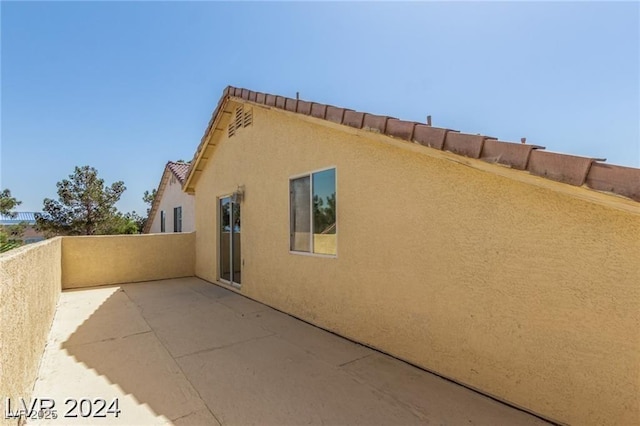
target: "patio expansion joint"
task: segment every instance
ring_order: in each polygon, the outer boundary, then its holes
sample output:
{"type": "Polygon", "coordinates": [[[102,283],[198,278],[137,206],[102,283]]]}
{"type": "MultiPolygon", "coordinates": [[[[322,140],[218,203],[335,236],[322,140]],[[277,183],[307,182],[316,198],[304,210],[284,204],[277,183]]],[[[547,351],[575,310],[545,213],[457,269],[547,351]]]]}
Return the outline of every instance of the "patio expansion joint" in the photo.
{"type": "MultiPolygon", "coordinates": [[[[204,406],[211,415],[217,421],[219,425],[223,425],[221,421],[215,414],[205,401],[197,388],[190,380],[187,375],[178,362],[175,361],[179,358],[173,356],[163,341],[159,337],[156,333],[152,326],[148,323],[147,319],[142,314],[142,307],[133,301],[126,292],[124,292],[126,296],[137,308],[140,312],[142,319],[149,329],[148,333],[152,333],[155,338],[158,342],[164,349],[167,353],[174,361],[176,366],[179,370],[183,377],[189,384],[192,388],[204,406]]],[[[185,415],[179,416],[170,420],[172,422],[182,418],[186,417],[195,413],[200,410],[195,410],[185,415]]]]}
{"type": "Polygon", "coordinates": [[[142,331],[129,334],[121,336],[105,338],[105,339],[98,340],[81,343],[75,344],[69,344],[65,345],[65,349],[70,348],[81,347],[98,343],[113,341],[125,339],[131,337],[145,334],[153,332],[151,328],[148,330],[142,331]]]}
{"type": "MultiPolygon", "coordinates": [[[[217,418],[213,412],[204,401],[197,390],[196,388],[196,392],[204,404],[207,410],[214,418],[220,426],[223,424],[218,417],[217,418]]],[[[173,422],[183,419],[184,419],[196,413],[201,410],[195,410],[183,415],[179,416],[175,418],[171,418],[170,421],[173,422]]]]}
{"type": "Polygon", "coordinates": [[[277,333],[272,333],[267,335],[254,337],[247,339],[242,340],[225,345],[207,348],[174,357],[177,360],[186,357],[214,351],[231,347],[236,345],[245,343],[266,338],[270,337],[277,336],[277,333]]]}
{"type": "MultiPolygon", "coordinates": [[[[213,418],[217,421],[219,425],[222,425],[222,421],[218,417],[205,401],[199,391],[197,387],[191,381],[188,376],[182,368],[178,362],[175,361],[179,358],[172,356],[177,367],[184,378],[189,384],[193,389],[196,394],[213,418]]],[[[152,329],[152,331],[156,338],[164,348],[171,357],[171,354],[168,349],[165,345],[158,337],[152,329]]],[[[195,410],[183,416],[172,419],[170,419],[172,422],[184,417],[191,415],[199,410],[195,410]]]]}

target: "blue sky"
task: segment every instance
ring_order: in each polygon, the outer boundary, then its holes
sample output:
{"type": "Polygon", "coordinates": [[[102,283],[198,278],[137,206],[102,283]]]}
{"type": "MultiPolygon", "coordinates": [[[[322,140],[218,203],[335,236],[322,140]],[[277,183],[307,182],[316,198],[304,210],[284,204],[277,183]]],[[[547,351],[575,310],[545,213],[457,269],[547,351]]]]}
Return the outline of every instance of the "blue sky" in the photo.
{"type": "Polygon", "coordinates": [[[8,187],[23,203],[21,210],[41,210],[44,197],[56,198],[56,182],[68,176],[76,165],[94,165],[107,183],[122,179],[128,188],[118,205],[121,210],[144,212],[143,191],[156,187],[167,160],[191,159],[224,86],[230,85],[294,97],[297,90],[303,99],[419,121],[432,114],[434,125],[516,141],[523,137],[552,151],[607,158],[609,163],[640,167],[640,3],[285,3],[147,2],[1,2],[1,188],[8,187]]]}

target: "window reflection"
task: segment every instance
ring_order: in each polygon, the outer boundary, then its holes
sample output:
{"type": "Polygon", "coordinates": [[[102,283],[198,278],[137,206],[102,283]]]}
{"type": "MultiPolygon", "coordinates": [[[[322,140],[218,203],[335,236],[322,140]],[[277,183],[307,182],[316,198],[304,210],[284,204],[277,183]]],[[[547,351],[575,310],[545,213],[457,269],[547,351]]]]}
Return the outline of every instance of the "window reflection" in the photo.
{"type": "Polygon", "coordinates": [[[291,180],[290,185],[291,205],[291,235],[290,250],[335,255],[337,242],[336,215],[336,172],[334,168],[291,180]]]}
{"type": "Polygon", "coordinates": [[[313,223],[314,253],[325,254],[336,254],[336,199],[335,176],[335,169],[332,169],[312,174],[313,180],[313,223]]]}

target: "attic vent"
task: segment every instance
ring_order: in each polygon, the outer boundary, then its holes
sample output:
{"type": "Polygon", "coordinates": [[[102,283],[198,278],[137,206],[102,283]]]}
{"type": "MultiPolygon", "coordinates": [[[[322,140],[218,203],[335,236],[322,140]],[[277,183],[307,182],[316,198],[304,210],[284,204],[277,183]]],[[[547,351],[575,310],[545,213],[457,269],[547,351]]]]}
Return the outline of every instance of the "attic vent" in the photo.
{"type": "Polygon", "coordinates": [[[244,111],[244,121],[243,126],[246,127],[252,124],[252,120],[253,118],[252,114],[252,110],[253,109],[249,108],[244,111]]]}
{"type": "Polygon", "coordinates": [[[246,111],[243,106],[238,106],[235,111],[235,115],[234,119],[230,123],[228,127],[228,136],[229,138],[235,135],[238,130],[243,127],[246,127],[252,124],[253,117],[251,108],[247,108],[246,111]]]}
{"type": "Polygon", "coordinates": [[[243,127],[243,108],[244,107],[240,106],[236,108],[235,115],[235,125],[236,129],[243,127]]]}

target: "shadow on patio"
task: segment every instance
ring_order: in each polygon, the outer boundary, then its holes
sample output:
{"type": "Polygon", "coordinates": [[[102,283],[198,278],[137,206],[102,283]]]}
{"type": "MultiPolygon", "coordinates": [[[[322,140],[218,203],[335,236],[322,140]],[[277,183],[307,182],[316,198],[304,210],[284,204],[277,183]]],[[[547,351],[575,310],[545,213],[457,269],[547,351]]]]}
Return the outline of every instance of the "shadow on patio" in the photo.
{"type": "Polygon", "coordinates": [[[106,419],[66,418],[64,424],[110,423],[127,424],[368,424],[453,424],[520,425],[547,424],[541,420],[373,350],[341,338],[220,287],[195,278],[186,278],[67,291],[62,292],[33,396],[54,398],[59,417],[71,406],[63,403],[68,398],[119,399],[120,417],[109,414],[106,419]]]}

